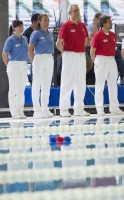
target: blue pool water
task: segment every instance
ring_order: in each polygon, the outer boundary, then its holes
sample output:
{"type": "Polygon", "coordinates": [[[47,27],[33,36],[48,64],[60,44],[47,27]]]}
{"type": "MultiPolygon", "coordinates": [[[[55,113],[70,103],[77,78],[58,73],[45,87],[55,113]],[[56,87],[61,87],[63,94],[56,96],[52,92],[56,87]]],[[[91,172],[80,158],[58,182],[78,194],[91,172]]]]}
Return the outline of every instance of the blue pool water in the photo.
{"type": "Polygon", "coordinates": [[[0,200],[20,199],[22,194],[26,194],[30,200],[41,199],[42,195],[46,195],[47,199],[57,199],[57,195],[60,194],[59,200],[63,195],[67,200],[74,199],[77,191],[80,191],[80,195],[76,197],[81,200],[84,194],[84,199],[90,199],[90,195],[91,195],[93,199],[103,199],[103,195],[105,195],[106,199],[111,199],[114,190],[117,200],[123,199],[124,183],[124,118],[120,116],[118,117],[112,117],[108,116],[104,118],[88,117],[84,118],[79,117],[75,118],[55,118],[48,120],[33,120],[33,118],[27,118],[26,120],[14,121],[12,119],[8,119],[8,121],[3,120],[0,124],[0,200]],[[51,136],[59,137],[66,138],[64,137],[70,138],[69,142],[50,142],[51,136]],[[101,188],[101,193],[97,190],[101,188]],[[92,196],[90,193],[91,190],[92,196]]]}

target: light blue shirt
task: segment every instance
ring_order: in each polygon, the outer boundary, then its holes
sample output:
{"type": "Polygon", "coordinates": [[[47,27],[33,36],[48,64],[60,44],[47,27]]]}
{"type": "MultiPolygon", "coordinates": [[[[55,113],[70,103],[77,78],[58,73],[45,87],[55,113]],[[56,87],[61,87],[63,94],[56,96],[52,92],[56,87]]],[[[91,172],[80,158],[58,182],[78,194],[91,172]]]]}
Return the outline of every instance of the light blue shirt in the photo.
{"type": "Polygon", "coordinates": [[[35,48],[34,46],[34,53],[37,54],[53,54],[54,52],[54,47],[53,34],[49,31],[45,32],[44,30],[40,29],[38,30],[37,30],[33,32],[32,33],[30,38],[30,42],[34,44],[35,48]]]}
{"type": "Polygon", "coordinates": [[[27,37],[23,36],[20,38],[13,34],[13,35],[9,37],[6,41],[4,45],[3,52],[7,52],[9,55],[9,61],[27,61],[29,59],[28,56],[28,41],[27,37]]]}

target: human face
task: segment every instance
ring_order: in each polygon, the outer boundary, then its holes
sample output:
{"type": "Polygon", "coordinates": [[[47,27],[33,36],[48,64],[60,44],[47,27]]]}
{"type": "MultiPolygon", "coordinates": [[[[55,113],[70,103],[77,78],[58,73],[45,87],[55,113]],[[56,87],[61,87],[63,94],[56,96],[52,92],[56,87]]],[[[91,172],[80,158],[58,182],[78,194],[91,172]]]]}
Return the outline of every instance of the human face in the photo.
{"type": "Polygon", "coordinates": [[[71,13],[70,11],[70,15],[72,19],[76,19],[79,20],[80,16],[80,11],[78,6],[77,5],[73,5],[72,8],[71,13]]]}
{"type": "Polygon", "coordinates": [[[15,28],[14,29],[15,33],[17,33],[18,34],[23,32],[23,24],[21,24],[15,28]]]}
{"type": "Polygon", "coordinates": [[[93,21],[94,21],[94,24],[98,25],[99,21],[99,18],[95,17],[93,21]]]}
{"type": "Polygon", "coordinates": [[[109,19],[106,21],[105,28],[108,30],[112,29],[112,23],[111,19],[109,19]]]}
{"type": "Polygon", "coordinates": [[[40,22],[41,29],[42,28],[47,30],[49,26],[49,18],[47,16],[43,16],[40,22]]]}
{"type": "Polygon", "coordinates": [[[34,30],[38,28],[38,25],[39,21],[37,20],[38,21],[33,21],[32,26],[34,29],[34,30]]]}

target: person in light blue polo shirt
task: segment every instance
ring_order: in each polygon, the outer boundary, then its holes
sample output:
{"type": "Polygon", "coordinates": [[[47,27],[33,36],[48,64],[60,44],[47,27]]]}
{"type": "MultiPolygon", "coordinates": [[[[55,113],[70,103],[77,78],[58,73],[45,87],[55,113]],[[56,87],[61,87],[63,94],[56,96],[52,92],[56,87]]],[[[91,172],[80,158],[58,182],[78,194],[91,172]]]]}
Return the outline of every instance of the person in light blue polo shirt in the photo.
{"type": "Polygon", "coordinates": [[[24,114],[24,92],[26,84],[27,78],[27,68],[28,70],[27,62],[26,62],[28,59],[28,41],[26,37],[24,36],[22,36],[23,30],[23,22],[19,20],[14,20],[12,23],[12,25],[9,32],[10,34],[10,36],[5,42],[2,54],[3,60],[7,68],[7,73],[9,81],[9,92],[8,96],[9,102],[9,106],[11,114],[14,119],[21,119],[21,118],[25,119],[26,117],[24,114]]]}
{"type": "Polygon", "coordinates": [[[50,112],[48,107],[50,90],[51,83],[53,71],[53,58],[52,54],[54,53],[54,48],[53,33],[48,30],[49,22],[49,17],[45,14],[41,14],[39,17],[40,29],[35,31],[31,34],[29,46],[29,56],[33,66],[33,73],[32,92],[32,97],[34,113],[34,117],[37,118],[48,118],[53,116],[54,115],[50,112]],[[41,100],[41,104],[39,100],[39,98],[41,100]],[[41,94],[41,98],[40,95],[40,93],[41,94]],[[41,93],[40,92],[41,89],[41,93]]]}

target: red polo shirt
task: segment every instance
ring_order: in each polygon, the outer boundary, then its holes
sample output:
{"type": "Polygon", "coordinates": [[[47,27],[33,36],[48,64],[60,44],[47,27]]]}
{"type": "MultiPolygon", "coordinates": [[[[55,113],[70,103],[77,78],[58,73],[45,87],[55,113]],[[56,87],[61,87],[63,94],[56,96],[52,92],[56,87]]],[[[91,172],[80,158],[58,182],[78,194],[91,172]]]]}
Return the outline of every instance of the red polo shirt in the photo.
{"type": "Polygon", "coordinates": [[[116,48],[115,50],[116,46],[116,38],[115,33],[114,33],[110,31],[109,30],[109,35],[106,35],[103,30],[99,30],[93,37],[91,46],[94,48],[96,48],[96,52],[95,53],[96,55],[111,56],[115,56],[116,48]]]}
{"type": "Polygon", "coordinates": [[[85,24],[81,22],[78,22],[78,24],[76,24],[72,22],[70,20],[68,21],[62,25],[62,26],[59,32],[58,38],[60,38],[64,39],[64,51],[83,52],[85,52],[85,40],[88,35],[88,34],[85,24]]]}

